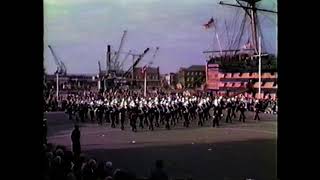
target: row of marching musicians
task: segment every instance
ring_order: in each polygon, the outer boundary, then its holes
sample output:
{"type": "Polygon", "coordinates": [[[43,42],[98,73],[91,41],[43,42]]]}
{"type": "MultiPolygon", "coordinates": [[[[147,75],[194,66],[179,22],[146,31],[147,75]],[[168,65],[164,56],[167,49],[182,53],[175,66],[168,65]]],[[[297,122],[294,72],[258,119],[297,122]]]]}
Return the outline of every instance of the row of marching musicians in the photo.
{"type": "MultiPolygon", "coordinates": [[[[245,122],[246,116],[245,117],[246,105],[242,98],[227,98],[217,97],[213,98],[207,97],[178,97],[154,98],[135,98],[130,97],[126,98],[118,98],[101,100],[92,100],[72,101],[68,102],[66,113],[69,115],[69,119],[83,122],[88,121],[97,121],[101,126],[103,122],[110,123],[112,128],[116,128],[120,123],[120,128],[124,131],[126,120],[129,120],[132,131],[137,131],[137,126],[142,129],[146,127],[153,131],[155,127],[165,126],[165,128],[169,130],[172,126],[176,126],[181,121],[185,127],[189,127],[191,121],[197,121],[198,126],[203,126],[205,122],[212,120],[212,127],[219,126],[219,122],[223,116],[223,111],[226,111],[226,123],[232,123],[232,121],[236,116],[236,112],[240,111],[239,121],[245,122]]],[[[259,114],[260,102],[256,100],[255,107],[255,119],[260,120],[259,114]]]]}

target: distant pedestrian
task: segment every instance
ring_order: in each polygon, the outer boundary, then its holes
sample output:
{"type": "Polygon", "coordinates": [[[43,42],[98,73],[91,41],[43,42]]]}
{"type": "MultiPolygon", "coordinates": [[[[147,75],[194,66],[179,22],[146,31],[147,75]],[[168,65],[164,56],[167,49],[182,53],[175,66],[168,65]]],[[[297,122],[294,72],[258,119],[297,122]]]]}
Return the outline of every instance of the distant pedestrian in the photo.
{"type": "Polygon", "coordinates": [[[71,135],[72,143],[72,149],[75,156],[75,157],[79,157],[81,152],[81,148],[80,139],[81,134],[79,128],[79,126],[77,125],[75,125],[75,129],[73,130],[71,135]]]}

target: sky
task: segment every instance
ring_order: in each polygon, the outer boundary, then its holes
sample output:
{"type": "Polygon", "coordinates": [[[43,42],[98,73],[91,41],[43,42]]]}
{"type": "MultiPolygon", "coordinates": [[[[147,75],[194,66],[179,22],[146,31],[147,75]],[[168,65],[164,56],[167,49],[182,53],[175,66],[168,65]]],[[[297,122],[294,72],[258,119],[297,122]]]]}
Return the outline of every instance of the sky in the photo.
{"type": "MultiPolygon", "coordinates": [[[[229,38],[238,31],[244,11],[238,8],[223,6],[218,4],[219,0],[98,0],[44,0],[44,62],[47,73],[52,74],[56,70],[56,66],[53,57],[46,45],[50,44],[61,61],[65,63],[69,74],[98,74],[98,61],[101,62],[102,69],[105,69],[105,55],[106,47],[109,43],[113,51],[117,51],[124,30],[128,30],[124,42],[122,51],[125,52],[131,51],[139,54],[149,47],[150,51],[142,60],[138,66],[143,66],[152,60],[154,66],[160,66],[160,73],[177,72],[180,67],[188,67],[192,65],[205,64],[206,57],[202,52],[206,50],[219,50],[218,43],[214,35],[215,31],[219,36],[220,43],[223,49],[227,49],[227,34],[229,34],[229,38]],[[217,24],[215,29],[205,30],[203,26],[212,16],[217,24]],[[156,47],[160,48],[154,60],[152,57],[156,47]]],[[[276,15],[269,13],[263,12],[259,14],[259,20],[262,26],[264,42],[266,51],[276,54],[277,50],[277,19],[276,15]]],[[[262,0],[258,5],[263,8],[277,11],[277,0],[262,0]]],[[[132,57],[127,59],[124,68],[127,69],[132,63],[132,57]]],[[[225,0],[224,2],[236,4],[236,0],[225,0]]],[[[122,54],[118,60],[123,61],[125,54],[122,54]]]]}

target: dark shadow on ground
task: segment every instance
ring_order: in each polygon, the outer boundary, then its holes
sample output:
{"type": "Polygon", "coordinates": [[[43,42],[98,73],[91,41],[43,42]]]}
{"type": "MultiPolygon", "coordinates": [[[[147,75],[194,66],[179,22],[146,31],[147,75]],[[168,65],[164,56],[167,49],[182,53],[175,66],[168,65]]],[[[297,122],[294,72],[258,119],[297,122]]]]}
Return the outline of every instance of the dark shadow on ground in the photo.
{"type": "Polygon", "coordinates": [[[209,144],[196,144],[169,146],[122,149],[96,149],[83,152],[86,154],[96,158],[99,160],[109,160],[113,162],[114,167],[127,169],[136,173],[137,177],[143,177],[148,176],[150,170],[153,166],[155,160],[160,159],[165,161],[166,170],[171,177],[176,178],[182,178],[191,177],[195,180],[244,180],[247,178],[251,178],[257,180],[272,180],[276,179],[276,140],[250,140],[252,141],[233,142],[209,144]]]}
{"type": "MultiPolygon", "coordinates": [[[[46,116],[48,124],[48,137],[57,135],[61,135],[65,133],[66,132],[70,133],[72,130],[74,126],[74,121],[69,120],[67,115],[63,112],[55,112],[53,113],[46,113],[45,117],[46,116]]],[[[261,122],[269,122],[276,121],[276,115],[270,114],[266,114],[262,113],[260,114],[261,122]]],[[[234,119],[232,124],[226,123],[225,122],[225,115],[222,120],[220,122],[221,127],[234,127],[234,125],[240,125],[244,124],[240,122],[238,120],[239,115],[236,119],[234,119]]],[[[246,125],[255,124],[258,122],[254,121],[253,122],[254,113],[252,112],[247,112],[246,114],[247,118],[246,125]]],[[[183,127],[183,123],[181,119],[178,124],[179,125],[173,126],[172,125],[172,130],[184,130],[187,128],[183,127]]],[[[97,125],[97,121],[93,122],[79,123],[81,127],[90,126],[94,125],[93,126],[97,125]]],[[[202,128],[197,125],[197,121],[193,120],[190,125],[189,129],[202,128]]],[[[130,131],[131,127],[130,128],[129,123],[127,119],[125,123],[125,127],[126,131],[130,131]]],[[[155,128],[155,131],[167,131],[164,126],[162,124],[160,128],[155,128]]],[[[203,127],[208,127],[212,126],[212,121],[206,121],[203,127]]],[[[103,127],[107,128],[111,128],[111,124],[109,123],[105,123],[104,122],[103,127]]],[[[145,131],[149,131],[147,127],[143,129],[138,128],[138,132],[145,131]]],[[[120,129],[120,125],[116,125],[118,126],[116,128],[120,129]]],[[[136,124],[138,125],[139,120],[136,124]]]]}

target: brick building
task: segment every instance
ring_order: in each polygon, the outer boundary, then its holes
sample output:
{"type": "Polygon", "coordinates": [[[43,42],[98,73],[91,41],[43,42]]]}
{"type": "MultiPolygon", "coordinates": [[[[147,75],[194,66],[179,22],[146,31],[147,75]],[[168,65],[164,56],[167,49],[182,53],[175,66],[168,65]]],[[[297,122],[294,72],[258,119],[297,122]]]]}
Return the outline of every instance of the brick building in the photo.
{"type": "Polygon", "coordinates": [[[206,79],[206,66],[204,65],[193,65],[187,68],[180,68],[180,69],[177,74],[177,79],[178,79],[177,83],[180,83],[183,87],[184,88],[189,89],[189,88],[193,89],[196,88],[200,88],[203,83],[205,83],[206,79]]]}
{"type": "MultiPolygon", "coordinates": [[[[146,71],[147,75],[147,87],[150,88],[157,88],[161,86],[160,74],[159,67],[147,67],[146,71]]],[[[143,76],[142,69],[144,67],[135,67],[133,73],[134,75],[133,79],[135,86],[139,88],[143,88],[144,86],[144,74],[143,76]]],[[[128,79],[132,79],[132,75],[130,72],[130,76],[129,74],[128,79]]]]}

